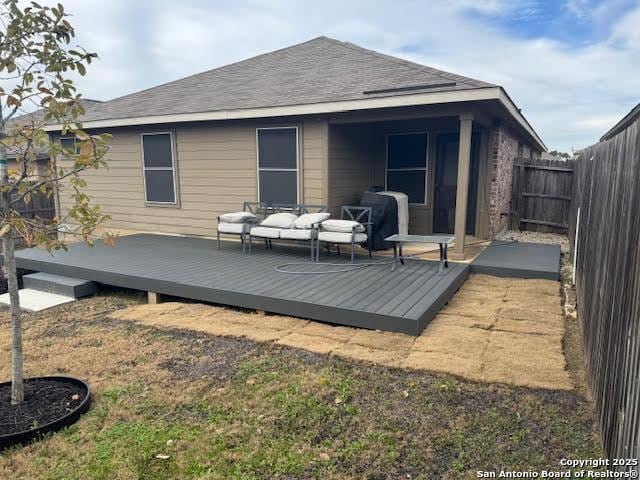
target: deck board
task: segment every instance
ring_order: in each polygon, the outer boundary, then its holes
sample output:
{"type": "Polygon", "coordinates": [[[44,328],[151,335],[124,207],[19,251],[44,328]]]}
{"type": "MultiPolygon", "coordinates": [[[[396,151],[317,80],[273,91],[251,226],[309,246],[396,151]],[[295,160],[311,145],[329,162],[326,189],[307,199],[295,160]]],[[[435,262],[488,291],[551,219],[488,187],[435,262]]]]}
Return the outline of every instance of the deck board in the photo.
{"type": "Polygon", "coordinates": [[[341,273],[296,275],[276,271],[276,266],[293,263],[292,269],[331,269],[350,268],[350,256],[322,253],[320,262],[337,264],[337,266],[318,266],[310,263],[307,248],[278,245],[268,251],[261,245],[254,245],[253,253],[243,253],[237,242],[223,242],[221,250],[217,250],[215,241],[202,238],[142,234],[121,237],[116,247],[110,247],[98,242],[91,248],[81,244],[71,245],[67,252],[62,251],[51,254],[38,249],[27,249],[16,252],[18,268],[70,276],[105,284],[245,308],[262,310],[332,323],[418,335],[437,312],[451,297],[468,275],[469,265],[452,263],[444,274],[439,274],[437,261],[410,260],[392,272],[387,257],[375,256],[371,261],[365,256],[358,257],[356,262],[383,262],[379,265],[341,273]]]}

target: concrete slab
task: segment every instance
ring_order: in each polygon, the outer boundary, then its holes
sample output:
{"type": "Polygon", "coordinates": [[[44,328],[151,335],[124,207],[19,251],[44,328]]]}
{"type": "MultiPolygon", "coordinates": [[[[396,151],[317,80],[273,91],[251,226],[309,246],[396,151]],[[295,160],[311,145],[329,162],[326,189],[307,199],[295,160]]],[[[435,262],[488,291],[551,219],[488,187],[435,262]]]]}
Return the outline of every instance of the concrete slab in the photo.
{"type": "Polygon", "coordinates": [[[501,277],[560,280],[560,245],[494,240],[471,264],[471,272],[501,277]]]}
{"type": "MultiPolygon", "coordinates": [[[[74,298],[57,294],[30,289],[21,289],[19,293],[21,309],[33,312],[41,311],[49,308],[74,301],[74,298]]],[[[0,304],[6,305],[10,305],[9,293],[0,295],[0,304]]]]}

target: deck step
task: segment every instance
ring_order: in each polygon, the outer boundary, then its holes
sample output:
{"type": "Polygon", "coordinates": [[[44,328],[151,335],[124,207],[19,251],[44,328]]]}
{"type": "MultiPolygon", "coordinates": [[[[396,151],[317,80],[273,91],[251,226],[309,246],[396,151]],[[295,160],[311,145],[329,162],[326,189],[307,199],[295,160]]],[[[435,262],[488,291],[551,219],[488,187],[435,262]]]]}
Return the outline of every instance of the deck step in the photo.
{"type": "Polygon", "coordinates": [[[24,288],[46,292],[73,298],[76,299],[92,295],[97,291],[97,286],[95,282],[74,278],[40,272],[29,274],[22,277],[24,288]]]}

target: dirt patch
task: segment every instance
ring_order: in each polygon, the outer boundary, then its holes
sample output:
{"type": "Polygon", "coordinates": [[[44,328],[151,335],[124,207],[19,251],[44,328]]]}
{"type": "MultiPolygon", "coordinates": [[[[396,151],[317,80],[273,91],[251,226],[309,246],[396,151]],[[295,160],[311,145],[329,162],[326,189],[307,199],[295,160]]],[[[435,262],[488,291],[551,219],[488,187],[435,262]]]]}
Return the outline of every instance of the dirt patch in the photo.
{"type": "MultiPolygon", "coordinates": [[[[573,383],[566,369],[561,344],[565,329],[560,300],[559,284],[553,281],[510,279],[473,274],[418,338],[394,333],[333,326],[290,317],[249,312],[215,306],[173,303],[137,306],[115,312],[111,318],[133,321],[146,325],[165,329],[183,328],[224,337],[241,337],[260,342],[265,342],[389,366],[450,373],[474,380],[553,389],[573,389],[573,383]]],[[[206,367],[197,365],[198,372],[206,367]]]]}
{"type": "Polygon", "coordinates": [[[171,332],[175,335],[190,344],[192,348],[184,358],[171,358],[160,362],[159,366],[168,370],[182,378],[198,379],[206,378],[220,382],[228,381],[236,376],[238,365],[253,354],[259,348],[257,344],[240,340],[236,338],[222,337],[210,337],[205,340],[201,334],[185,330],[171,332]]]}

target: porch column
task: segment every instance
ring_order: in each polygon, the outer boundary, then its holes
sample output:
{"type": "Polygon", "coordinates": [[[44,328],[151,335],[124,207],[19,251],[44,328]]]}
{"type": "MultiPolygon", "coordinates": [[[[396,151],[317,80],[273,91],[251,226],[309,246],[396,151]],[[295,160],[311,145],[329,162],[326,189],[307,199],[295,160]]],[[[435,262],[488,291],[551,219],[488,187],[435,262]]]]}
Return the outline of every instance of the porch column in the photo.
{"type": "Polygon", "coordinates": [[[464,246],[466,227],[468,192],[470,169],[471,141],[472,128],[473,118],[473,114],[463,114],[458,117],[460,121],[458,167],[457,176],[455,223],[455,230],[454,228],[455,242],[454,251],[451,257],[455,260],[464,260],[464,246]]]}

